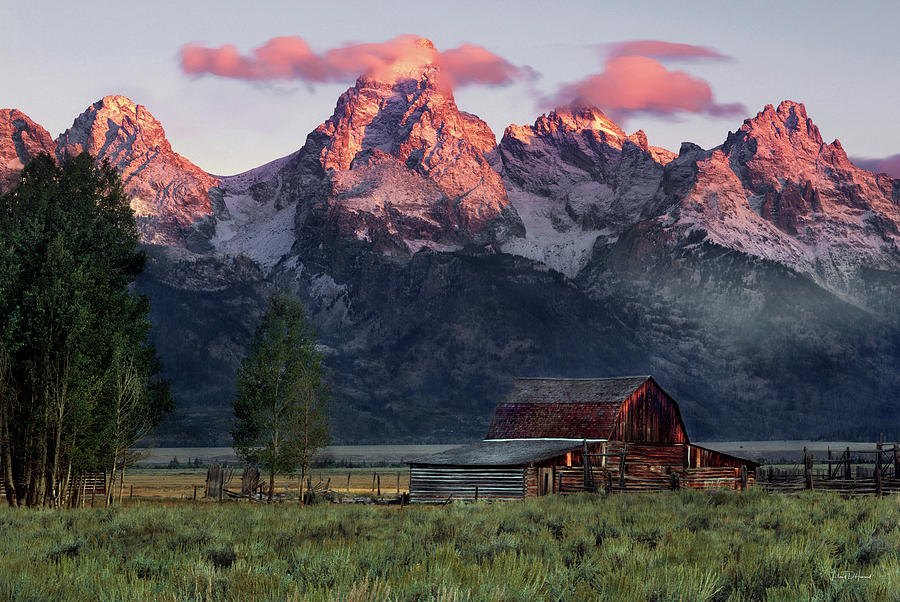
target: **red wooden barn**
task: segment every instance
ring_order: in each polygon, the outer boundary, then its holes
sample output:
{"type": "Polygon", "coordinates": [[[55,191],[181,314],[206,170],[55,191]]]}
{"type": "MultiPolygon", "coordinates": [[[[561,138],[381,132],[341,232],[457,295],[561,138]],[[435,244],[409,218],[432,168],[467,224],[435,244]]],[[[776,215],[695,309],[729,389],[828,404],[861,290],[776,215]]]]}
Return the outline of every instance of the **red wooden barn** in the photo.
{"type": "Polygon", "coordinates": [[[691,444],[676,401],[649,376],[587,379],[516,378],[512,392],[499,403],[484,441],[409,461],[411,501],[427,502],[451,499],[520,499],[546,494],[605,489],[616,491],[642,491],[692,487],[697,488],[718,487],[741,488],[753,483],[758,463],[691,444]]]}

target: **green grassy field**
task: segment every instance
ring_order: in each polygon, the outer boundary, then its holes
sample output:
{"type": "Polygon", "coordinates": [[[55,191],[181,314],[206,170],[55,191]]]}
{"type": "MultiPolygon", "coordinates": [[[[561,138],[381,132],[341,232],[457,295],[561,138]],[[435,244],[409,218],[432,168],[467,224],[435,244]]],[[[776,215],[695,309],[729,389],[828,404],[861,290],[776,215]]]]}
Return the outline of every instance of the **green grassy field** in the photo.
{"type": "Polygon", "coordinates": [[[751,489],[748,493],[686,491],[655,494],[554,496],[519,503],[394,507],[319,504],[314,506],[280,505],[161,503],[141,502],[134,506],[66,511],[2,509],[0,517],[0,599],[31,600],[609,600],[896,600],[900,589],[900,501],[896,497],[845,499],[825,493],[784,496],[751,489]]]}

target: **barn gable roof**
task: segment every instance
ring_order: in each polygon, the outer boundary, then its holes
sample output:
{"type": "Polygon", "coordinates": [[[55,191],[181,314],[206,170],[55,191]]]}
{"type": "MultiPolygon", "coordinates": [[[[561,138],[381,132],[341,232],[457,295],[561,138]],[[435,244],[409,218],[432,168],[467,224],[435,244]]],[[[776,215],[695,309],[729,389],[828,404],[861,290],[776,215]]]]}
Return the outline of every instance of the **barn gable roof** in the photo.
{"type": "Polygon", "coordinates": [[[515,378],[513,390],[497,407],[486,438],[491,439],[536,438],[574,438],[605,439],[613,429],[623,403],[645,382],[652,380],[650,376],[634,376],[630,377],[582,379],[539,378],[515,378]]]}
{"type": "Polygon", "coordinates": [[[442,452],[406,461],[411,465],[474,466],[521,466],[561,455],[568,452],[582,448],[584,442],[561,439],[538,440],[517,440],[483,441],[455,448],[442,452]]]}

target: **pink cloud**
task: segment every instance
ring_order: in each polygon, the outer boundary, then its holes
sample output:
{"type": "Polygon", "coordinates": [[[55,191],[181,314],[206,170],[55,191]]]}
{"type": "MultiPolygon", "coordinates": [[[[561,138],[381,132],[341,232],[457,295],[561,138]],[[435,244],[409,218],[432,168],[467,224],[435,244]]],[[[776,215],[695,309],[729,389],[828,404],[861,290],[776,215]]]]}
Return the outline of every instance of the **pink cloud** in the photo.
{"type": "Polygon", "coordinates": [[[456,85],[480,84],[485,85],[502,85],[510,83],[518,79],[535,76],[530,69],[515,66],[506,60],[482,47],[469,44],[464,44],[458,48],[445,51],[440,54],[440,64],[443,72],[449,75],[456,85]]]}
{"type": "Polygon", "coordinates": [[[244,56],[232,44],[210,49],[198,44],[186,44],[181,51],[182,70],[189,74],[210,74],[224,77],[252,80],[294,79],[315,83],[353,80],[360,73],[379,78],[392,73],[401,75],[425,64],[439,64],[446,85],[501,85],[529,77],[532,71],[517,66],[482,47],[468,44],[443,52],[438,52],[428,40],[407,34],[383,43],[348,44],[316,55],[302,38],[295,36],[275,38],[244,56]]]}
{"type": "Polygon", "coordinates": [[[863,169],[877,173],[886,173],[892,177],[900,179],[900,154],[895,155],[883,158],[865,158],[857,157],[851,158],[854,165],[863,169]]]}
{"type": "Polygon", "coordinates": [[[715,101],[710,85],[704,80],[682,71],[671,71],[655,59],[642,56],[620,56],[607,60],[603,73],[591,75],[581,81],[564,86],[555,97],[556,104],[568,104],[575,100],[598,106],[616,119],[623,119],[631,114],[641,112],[668,115],[679,113],[701,113],[717,116],[742,115],[747,111],[740,103],[722,104],[715,101]]]}
{"type": "Polygon", "coordinates": [[[607,45],[610,57],[631,56],[641,56],[659,59],[667,59],[667,58],[684,60],[703,59],[708,59],[729,61],[733,59],[712,48],[682,43],[676,43],[654,40],[636,40],[607,45]]]}

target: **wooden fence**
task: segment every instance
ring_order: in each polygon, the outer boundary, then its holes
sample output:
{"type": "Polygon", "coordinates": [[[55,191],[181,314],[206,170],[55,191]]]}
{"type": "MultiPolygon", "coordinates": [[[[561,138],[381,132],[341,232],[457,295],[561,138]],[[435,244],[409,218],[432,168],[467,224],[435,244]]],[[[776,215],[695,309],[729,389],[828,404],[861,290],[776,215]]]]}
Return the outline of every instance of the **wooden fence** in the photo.
{"type": "Polygon", "coordinates": [[[68,487],[63,498],[63,503],[68,503],[74,506],[79,505],[83,506],[87,501],[93,507],[95,498],[98,500],[104,500],[107,492],[107,475],[104,473],[88,473],[86,474],[78,475],[71,478],[68,483],[68,487]]]}
{"type": "Polygon", "coordinates": [[[699,461],[703,458],[699,453],[710,451],[687,444],[657,445],[644,445],[640,444],[618,445],[607,445],[607,453],[583,453],[588,462],[579,467],[556,467],[556,491],[562,493],[589,491],[630,492],[662,491],[683,488],[707,489],[712,488],[743,489],[754,484],[755,478],[752,470],[748,471],[746,466],[691,466],[687,463],[693,460],[699,461]]]}
{"type": "Polygon", "coordinates": [[[814,456],[804,448],[803,465],[785,468],[765,467],[758,468],[757,481],[758,485],[766,490],[789,493],[807,490],[834,491],[844,495],[881,495],[900,492],[900,445],[879,443],[874,450],[858,450],[851,453],[848,447],[839,456],[828,450],[825,468],[814,468],[814,456]],[[852,465],[862,460],[868,461],[872,466],[852,465]]]}

